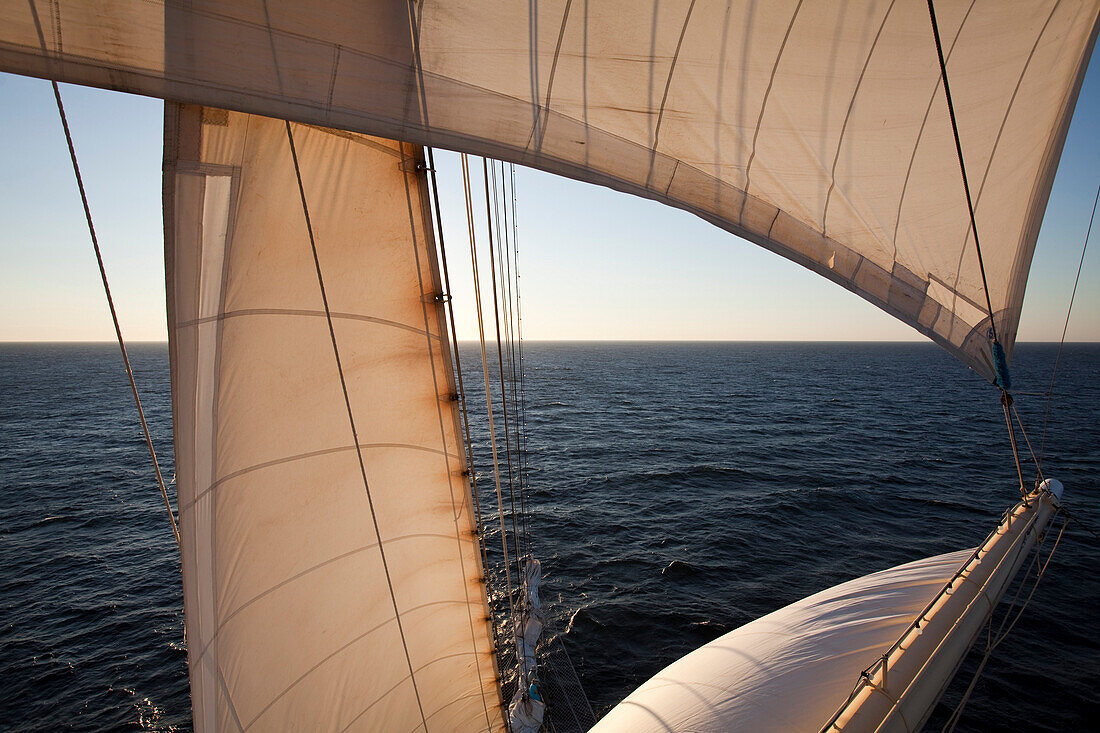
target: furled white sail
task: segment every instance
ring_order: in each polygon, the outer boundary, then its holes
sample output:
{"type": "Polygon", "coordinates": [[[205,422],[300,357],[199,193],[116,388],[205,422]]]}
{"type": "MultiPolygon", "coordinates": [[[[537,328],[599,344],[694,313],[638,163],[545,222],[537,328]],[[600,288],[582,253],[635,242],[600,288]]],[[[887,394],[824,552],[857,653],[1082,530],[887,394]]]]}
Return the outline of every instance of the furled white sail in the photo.
{"type": "Polygon", "coordinates": [[[1044,487],[1012,510],[979,548],[932,557],[848,581],[787,606],[731,632],[677,660],[635,690],[595,726],[597,733],[644,733],[674,730],[704,732],[737,731],[918,731],[1011,580],[1047,526],[1059,500],[1044,487]]]}
{"type": "Polygon", "coordinates": [[[455,409],[448,351],[420,147],[304,125],[292,126],[342,372],[335,357],[284,122],[216,109],[169,104],[166,109],[165,180],[166,262],[177,476],[189,661],[195,727],[201,731],[257,730],[476,731],[504,729],[488,612],[455,409]],[[359,434],[357,449],[348,412],[359,434]]]}
{"type": "MultiPolygon", "coordinates": [[[[485,154],[646,196],[686,209],[840,283],[924,333],[991,379],[987,311],[925,0],[731,0],[722,4],[677,0],[647,4],[579,0],[509,3],[475,0],[270,2],[118,0],[1,0],[0,5],[0,70],[195,102],[485,154]]],[[[1067,128],[1097,31],[1099,0],[939,0],[937,11],[983,248],[995,324],[1005,350],[1011,353],[1031,258],[1067,128]]]]}

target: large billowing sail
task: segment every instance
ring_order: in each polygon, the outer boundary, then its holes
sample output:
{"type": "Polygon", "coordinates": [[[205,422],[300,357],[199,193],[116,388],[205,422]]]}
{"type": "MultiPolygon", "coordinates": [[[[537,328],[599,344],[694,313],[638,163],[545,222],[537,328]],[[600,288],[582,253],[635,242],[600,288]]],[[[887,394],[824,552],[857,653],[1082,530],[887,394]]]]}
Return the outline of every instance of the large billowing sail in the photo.
{"type": "MultiPolygon", "coordinates": [[[[0,1],[0,69],[268,115],[489,155],[665,201],[773,250],[847,287],[940,343],[987,377],[991,377],[986,304],[925,0],[733,0],[721,4],[676,0],[649,4],[558,0],[522,4],[469,0],[288,2],[111,0],[0,1]]],[[[1031,257],[1076,97],[1096,35],[1098,0],[939,0],[938,16],[983,248],[995,324],[1005,350],[1011,353],[1031,257]]]]}
{"type": "Polygon", "coordinates": [[[167,105],[165,181],[166,263],[177,474],[189,663],[196,730],[501,730],[503,725],[487,605],[456,417],[450,361],[419,147],[304,125],[292,126],[334,333],[331,338],[284,122],[211,108],[167,105]],[[359,434],[357,451],[348,412],[359,434]],[[339,344],[340,372],[331,340],[339,344]]]}

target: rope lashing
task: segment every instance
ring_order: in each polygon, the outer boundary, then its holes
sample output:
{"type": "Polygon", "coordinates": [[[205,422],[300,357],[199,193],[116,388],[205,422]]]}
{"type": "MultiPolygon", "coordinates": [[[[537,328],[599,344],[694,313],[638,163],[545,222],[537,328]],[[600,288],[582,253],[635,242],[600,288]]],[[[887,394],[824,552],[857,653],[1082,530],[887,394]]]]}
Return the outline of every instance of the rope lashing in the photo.
{"type": "Polygon", "coordinates": [[[118,344],[120,348],[132,394],[164,504],[169,516],[173,533],[177,546],[181,546],[181,538],[176,518],[169,499],[167,489],[151,437],[143,407],[137,390],[132,368],[121,330],[92,217],[67,118],[57,82],[51,81],[54,94],[82,203],[91,240],[97,261],[118,344]]]}

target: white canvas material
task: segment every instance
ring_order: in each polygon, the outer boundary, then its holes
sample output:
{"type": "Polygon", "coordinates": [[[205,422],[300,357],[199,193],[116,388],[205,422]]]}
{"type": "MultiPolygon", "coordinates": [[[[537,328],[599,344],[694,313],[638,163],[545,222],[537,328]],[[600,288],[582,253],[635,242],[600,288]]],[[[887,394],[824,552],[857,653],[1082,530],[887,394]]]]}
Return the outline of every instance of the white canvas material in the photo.
{"type": "Polygon", "coordinates": [[[197,731],[284,730],[502,730],[504,723],[484,586],[459,433],[433,240],[420,147],[304,125],[292,125],[304,186],[373,508],[368,501],[340,382],[284,122],[211,108],[170,104],[166,108],[165,198],[168,310],[185,609],[194,722],[197,731]]]}
{"type": "MultiPolygon", "coordinates": [[[[801,0],[651,3],[548,0],[541,2],[325,0],[317,2],[206,0],[185,3],[150,0],[0,0],[0,69],[276,117],[490,156],[609,186],[683,208],[838,282],[939,343],[991,380],[987,309],[925,0],[801,0]]],[[[1099,0],[939,0],[937,12],[988,276],[993,315],[1002,346],[1011,355],[1032,254],[1077,94],[1096,35],[1099,0]]]]}

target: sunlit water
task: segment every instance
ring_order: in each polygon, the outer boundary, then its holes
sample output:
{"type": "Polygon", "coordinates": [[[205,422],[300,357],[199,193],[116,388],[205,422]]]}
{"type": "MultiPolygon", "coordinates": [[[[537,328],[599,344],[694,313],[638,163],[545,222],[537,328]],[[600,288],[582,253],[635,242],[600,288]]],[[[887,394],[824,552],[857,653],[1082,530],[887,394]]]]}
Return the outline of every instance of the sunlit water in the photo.
{"type": "MultiPolygon", "coordinates": [[[[529,344],[525,347],[533,544],[546,569],[544,595],[595,709],[604,712],[648,677],[690,650],[763,614],[851,577],[980,542],[1015,496],[1016,475],[996,392],[933,345],[781,344],[529,344]]],[[[190,711],[178,557],[116,350],[111,345],[0,345],[0,729],[189,729],[190,711]]],[[[1100,543],[1072,525],[1015,633],[996,651],[963,716],[960,730],[1078,730],[1100,719],[1100,642],[1096,631],[1100,543]]],[[[1046,448],[1046,471],[1064,480],[1069,508],[1100,526],[1100,346],[1072,345],[1063,356],[1046,448]]],[[[164,345],[136,345],[131,350],[161,462],[173,475],[167,353],[164,345]]],[[[1018,389],[1044,391],[1056,347],[1026,344],[1018,347],[1013,370],[1018,389]]],[[[1017,404],[1033,442],[1041,435],[1043,401],[1022,395],[1017,404]]],[[[482,419],[474,434],[480,481],[488,487],[490,473],[482,419]]],[[[941,720],[963,693],[974,658],[947,693],[934,720],[941,720]]],[[[478,350],[463,347],[468,393],[480,389],[478,350]]]]}

